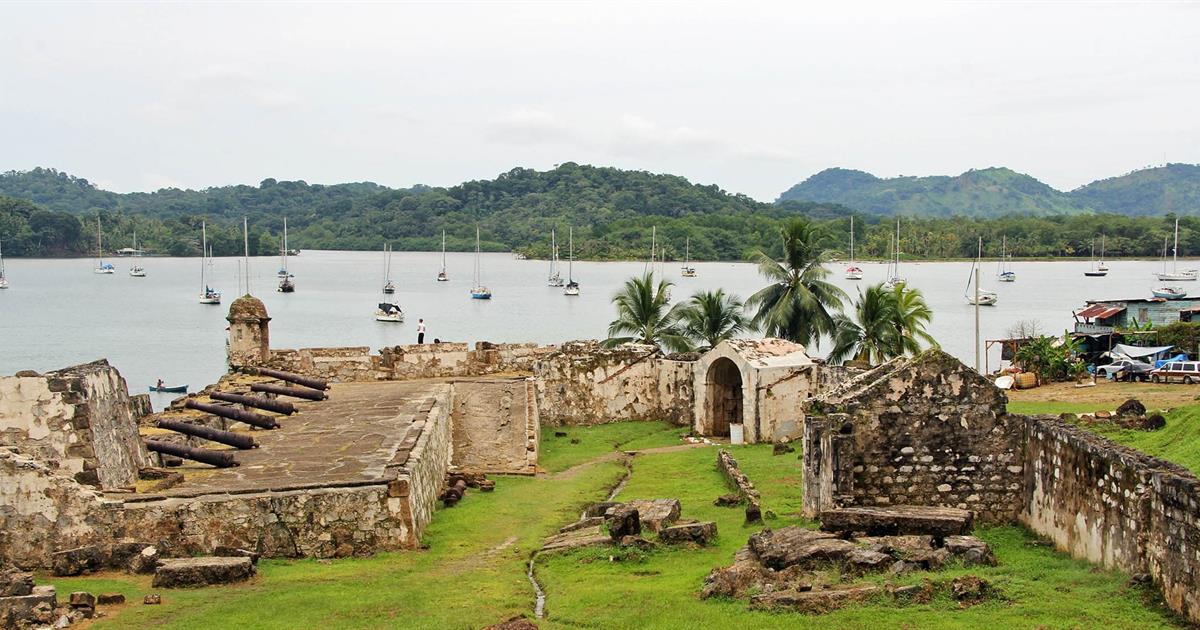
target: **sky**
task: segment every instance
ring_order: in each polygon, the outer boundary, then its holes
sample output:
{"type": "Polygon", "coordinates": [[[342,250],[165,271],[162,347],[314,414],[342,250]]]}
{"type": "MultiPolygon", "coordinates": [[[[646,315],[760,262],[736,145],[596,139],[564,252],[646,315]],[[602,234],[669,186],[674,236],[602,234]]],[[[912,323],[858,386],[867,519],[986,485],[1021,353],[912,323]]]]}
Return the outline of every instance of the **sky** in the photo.
{"type": "Polygon", "coordinates": [[[1164,162],[1200,163],[1200,3],[946,3],[460,2],[388,4],[160,3],[0,3],[0,170],[54,167],[119,192],[301,179],[312,183],[371,181],[394,187],[452,185],[466,180],[489,179],[515,167],[546,169],[567,161],[675,174],[765,201],[828,166],[861,169],[880,176],[954,174],[973,168],[1008,166],[1063,190],[1164,162]]]}

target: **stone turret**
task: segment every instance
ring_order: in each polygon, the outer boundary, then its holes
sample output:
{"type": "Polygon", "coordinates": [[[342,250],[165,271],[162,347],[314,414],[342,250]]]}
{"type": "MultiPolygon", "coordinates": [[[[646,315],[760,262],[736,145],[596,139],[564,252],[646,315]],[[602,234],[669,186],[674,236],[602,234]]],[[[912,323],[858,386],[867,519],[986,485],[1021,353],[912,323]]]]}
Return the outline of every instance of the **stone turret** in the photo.
{"type": "Polygon", "coordinates": [[[263,302],[248,294],[237,299],[232,303],[227,317],[229,334],[227,353],[228,363],[233,367],[263,364],[269,357],[270,353],[268,324],[270,320],[263,302]]]}

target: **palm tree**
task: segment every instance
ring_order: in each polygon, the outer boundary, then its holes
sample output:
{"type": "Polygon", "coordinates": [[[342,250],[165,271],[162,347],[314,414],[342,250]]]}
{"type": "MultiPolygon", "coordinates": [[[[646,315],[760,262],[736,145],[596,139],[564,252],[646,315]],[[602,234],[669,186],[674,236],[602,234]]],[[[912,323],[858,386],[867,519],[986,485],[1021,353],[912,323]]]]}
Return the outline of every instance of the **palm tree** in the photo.
{"type": "Polygon", "coordinates": [[[873,363],[881,363],[893,357],[900,345],[895,322],[895,295],[880,284],[869,286],[865,293],[860,292],[854,307],[854,318],[841,313],[835,317],[836,330],[833,336],[834,345],[827,359],[833,363],[841,363],[848,359],[873,363]]]}
{"type": "Polygon", "coordinates": [[[922,343],[928,346],[938,346],[936,341],[924,328],[932,320],[932,312],[919,290],[905,286],[895,286],[893,290],[894,325],[898,335],[899,348],[895,356],[903,354],[916,354],[920,352],[922,343]]]}
{"type": "Polygon", "coordinates": [[[745,330],[746,318],[743,312],[743,302],[735,296],[725,294],[722,288],[712,292],[696,292],[680,312],[680,321],[683,327],[682,332],[688,337],[698,342],[702,342],[710,348],[716,346],[720,341],[734,337],[745,330]]]}
{"type": "Polygon", "coordinates": [[[820,335],[834,333],[834,311],[840,310],[846,294],[839,288],[825,280],[829,272],[822,265],[829,257],[823,233],[811,222],[801,217],[782,225],[781,232],[783,243],[783,260],[777,261],[759,250],[751,259],[758,263],[760,274],[772,282],[749,298],[746,305],[757,309],[751,324],[766,334],[806,345],[819,345],[820,335]]]}
{"type": "Polygon", "coordinates": [[[648,272],[640,277],[630,278],[614,296],[613,301],[617,308],[618,318],[611,322],[608,330],[609,338],[602,343],[606,347],[613,347],[625,343],[634,342],[664,347],[669,351],[678,352],[691,351],[692,345],[680,329],[678,323],[682,305],[669,306],[669,288],[673,283],[660,280],[656,286],[653,272],[648,272]]]}

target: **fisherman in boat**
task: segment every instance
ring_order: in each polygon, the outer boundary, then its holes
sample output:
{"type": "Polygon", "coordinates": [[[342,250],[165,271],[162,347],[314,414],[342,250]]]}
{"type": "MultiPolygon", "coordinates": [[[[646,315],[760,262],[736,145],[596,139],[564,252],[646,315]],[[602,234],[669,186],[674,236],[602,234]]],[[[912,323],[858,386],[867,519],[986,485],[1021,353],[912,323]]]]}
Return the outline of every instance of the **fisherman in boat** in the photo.
{"type": "Polygon", "coordinates": [[[160,391],[164,388],[164,382],[160,377],[157,381],[156,385],[156,389],[160,391]]]}

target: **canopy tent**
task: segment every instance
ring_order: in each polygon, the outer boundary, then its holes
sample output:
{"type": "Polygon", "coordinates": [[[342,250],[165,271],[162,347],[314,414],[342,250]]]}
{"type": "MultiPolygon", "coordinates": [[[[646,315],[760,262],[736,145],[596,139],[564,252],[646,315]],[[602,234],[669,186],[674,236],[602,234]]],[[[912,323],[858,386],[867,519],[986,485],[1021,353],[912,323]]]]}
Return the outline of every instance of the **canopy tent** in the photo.
{"type": "Polygon", "coordinates": [[[1120,355],[1132,359],[1161,359],[1175,346],[1171,345],[1158,347],[1145,347],[1131,346],[1124,344],[1117,344],[1112,347],[1111,352],[1114,355],[1120,355]]]}

